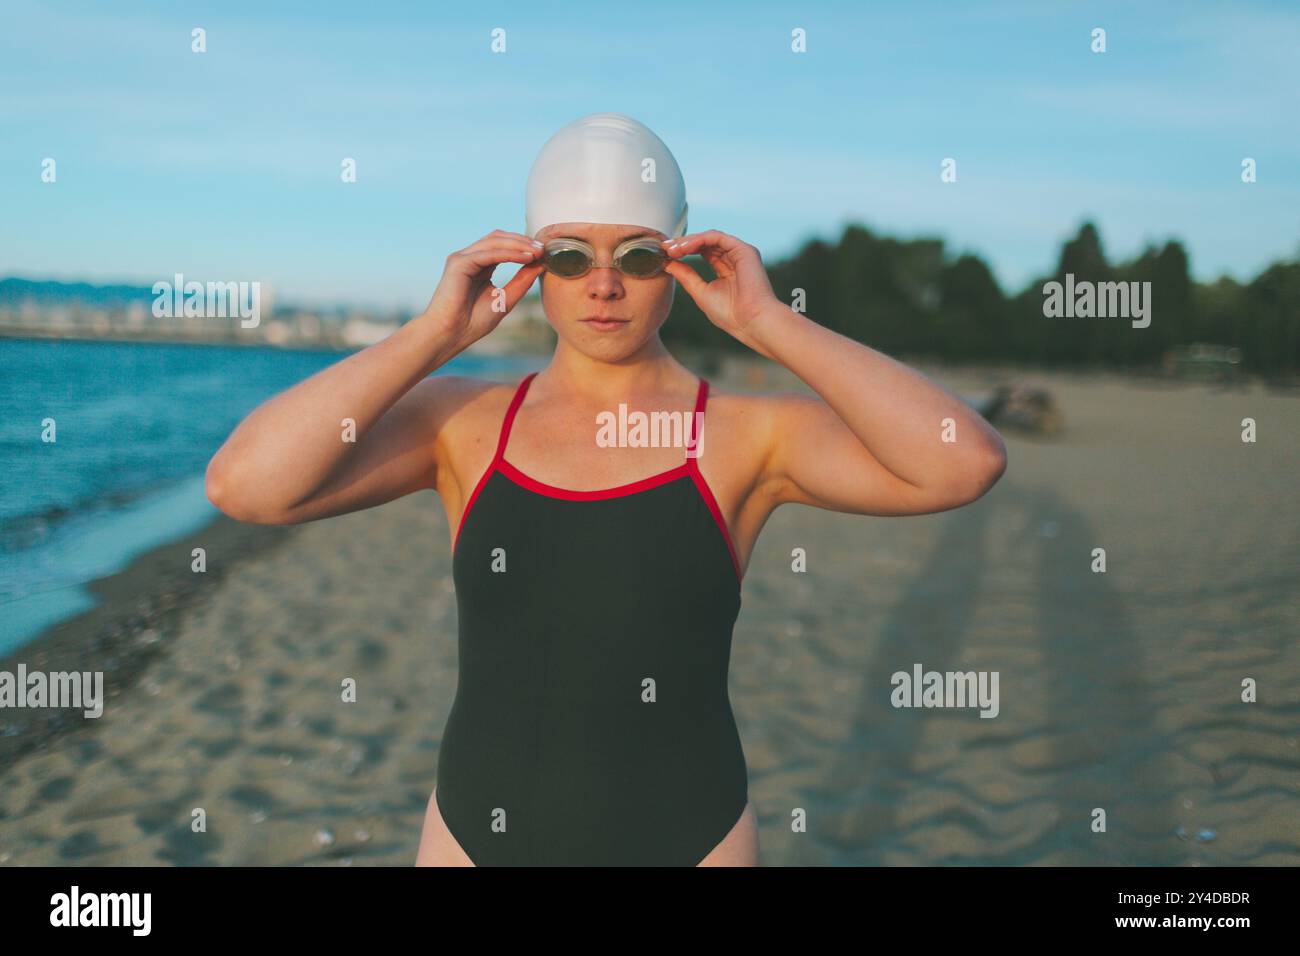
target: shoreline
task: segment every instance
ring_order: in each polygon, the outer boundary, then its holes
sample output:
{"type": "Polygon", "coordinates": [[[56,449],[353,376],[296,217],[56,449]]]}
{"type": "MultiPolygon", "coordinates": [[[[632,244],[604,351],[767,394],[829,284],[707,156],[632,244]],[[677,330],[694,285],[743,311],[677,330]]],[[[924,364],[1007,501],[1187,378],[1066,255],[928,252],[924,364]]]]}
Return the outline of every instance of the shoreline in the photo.
{"type": "MultiPolygon", "coordinates": [[[[105,702],[134,688],[154,663],[169,652],[169,641],[188,613],[201,607],[218,590],[223,580],[245,559],[277,547],[293,538],[302,526],[266,526],[241,523],[219,512],[212,521],[179,539],[144,550],[119,571],[87,582],[84,587],[95,598],[96,606],[47,627],[0,660],[0,671],[14,674],[20,661],[30,671],[103,671],[105,702]],[[207,568],[203,575],[190,571],[190,553],[195,546],[206,549],[207,568]]],[[[0,766],[12,771],[24,757],[95,725],[99,720],[84,718],[76,708],[0,709],[0,766]]]]}

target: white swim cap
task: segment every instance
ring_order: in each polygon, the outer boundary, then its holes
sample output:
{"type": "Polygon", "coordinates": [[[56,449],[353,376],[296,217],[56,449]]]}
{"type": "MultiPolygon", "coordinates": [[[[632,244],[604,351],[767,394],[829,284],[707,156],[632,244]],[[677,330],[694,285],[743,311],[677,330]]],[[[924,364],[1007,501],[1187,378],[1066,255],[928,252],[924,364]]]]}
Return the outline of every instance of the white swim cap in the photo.
{"type": "Polygon", "coordinates": [[[618,113],[594,113],[561,127],[543,146],[531,168],[526,185],[526,235],[533,237],[548,225],[563,222],[583,222],[636,225],[655,229],[674,239],[686,233],[687,207],[684,181],[678,163],[662,140],[644,124],[618,113]],[[647,160],[653,160],[654,181],[643,180],[647,160]]]}

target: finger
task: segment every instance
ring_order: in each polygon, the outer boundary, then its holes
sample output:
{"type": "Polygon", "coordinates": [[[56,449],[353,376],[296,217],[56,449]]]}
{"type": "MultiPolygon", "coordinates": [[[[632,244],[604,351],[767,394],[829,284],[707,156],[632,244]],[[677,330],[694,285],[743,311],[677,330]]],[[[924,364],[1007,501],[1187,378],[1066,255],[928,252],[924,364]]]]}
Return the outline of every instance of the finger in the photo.
{"type": "Polygon", "coordinates": [[[665,271],[674,277],[698,303],[699,299],[706,291],[708,284],[691,266],[683,262],[673,260],[665,265],[665,271]]]}
{"type": "Polygon", "coordinates": [[[673,257],[695,253],[706,247],[716,248],[726,252],[736,251],[746,245],[735,237],[718,230],[708,230],[702,232],[685,235],[677,240],[670,240],[665,247],[673,257]]]}
{"type": "MultiPolygon", "coordinates": [[[[726,252],[715,246],[696,243],[698,250],[697,254],[703,258],[713,271],[716,277],[729,278],[735,276],[737,271],[731,253],[726,252]]],[[[689,254],[689,249],[684,252],[679,249],[675,253],[678,258],[674,259],[670,252],[670,261],[679,261],[685,254],[689,254]]]]}
{"type": "Polygon", "coordinates": [[[448,258],[448,265],[454,264],[467,274],[477,274],[485,270],[490,270],[503,262],[518,262],[529,264],[537,262],[540,252],[534,248],[524,248],[515,243],[505,243],[497,245],[475,245],[451,254],[448,258]]]}
{"type": "Polygon", "coordinates": [[[485,237],[466,247],[460,252],[471,252],[475,250],[501,248],[508,247],[540,253],[543,249],[531,240],[521,237],[515,237],[507,234],[500,237],[485,237]]]}
{"type": "Polygon", "coordinates": [[[506,312],[510,312],[523,297],[536,279],[544,269],[544,264],[536,263],[524,266],[501,288],[505,291],[506,312]]]}
{"type": "Polygon", "coordinates": [[[480,241],[491,240],[498,240],[503,238],[521,241],[532,244],[534,238],[521,233],[499,229],[495,229],[480,241]]]}
{"type": "Polygon", "coordinates": [[[718,277],[731,278],[737,273],[732,260],[742,254],[746,245],[735,237],[717,230],[711,230],[684,236],[675,243],[665,246],[666,250],[671,257],[679,259],[684,256],[695,253],[702,256],[718,277]]]}
{"type": "Polygon", "coordinates": [[[701,251],[702,256],[714,271],[718,277],[729,278],[736,274],[730,256],[714,247],[704,247],[701,251]]]}

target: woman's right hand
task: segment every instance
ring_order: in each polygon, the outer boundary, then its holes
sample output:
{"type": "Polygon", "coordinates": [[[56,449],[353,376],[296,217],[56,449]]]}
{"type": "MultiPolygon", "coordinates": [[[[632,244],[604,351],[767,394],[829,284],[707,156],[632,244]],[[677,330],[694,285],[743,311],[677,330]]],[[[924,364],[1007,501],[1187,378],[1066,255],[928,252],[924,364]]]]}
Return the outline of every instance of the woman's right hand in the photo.
{"type": "Polygon", "coordinates": [[[497,229],[465,248],[452,253],[447,257],[443,275],[425,311],[426,315],[439,325],[452,340],[454,352],[458,352],[490,333],[513,308],[544,269],[541,259],[542,245],[525,235],[497,229]],[[524,262],[523,267],[500,290],[491,283],[494,269],[503,262],[524,262]]]}

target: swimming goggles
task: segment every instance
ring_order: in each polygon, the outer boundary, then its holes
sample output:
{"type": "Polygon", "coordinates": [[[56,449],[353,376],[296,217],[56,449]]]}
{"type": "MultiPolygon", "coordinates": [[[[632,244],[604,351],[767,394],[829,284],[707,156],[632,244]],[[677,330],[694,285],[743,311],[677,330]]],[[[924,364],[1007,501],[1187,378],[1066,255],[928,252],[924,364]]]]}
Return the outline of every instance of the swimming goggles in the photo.
{"type": "MultiPolygon", "coordinates": [[[[651,237],[636,237],[620,244],[614,251],[613,266],[626,276],[637,278],[651,278],[663,272],[669,257],[658,240],[651,237]]],[[[545,243],[542,260],[547,271],[565,278],[577,278],[585,275],[596,266],[596,250],[592,245],[576,238],[556,238],[545,243]]]]}

